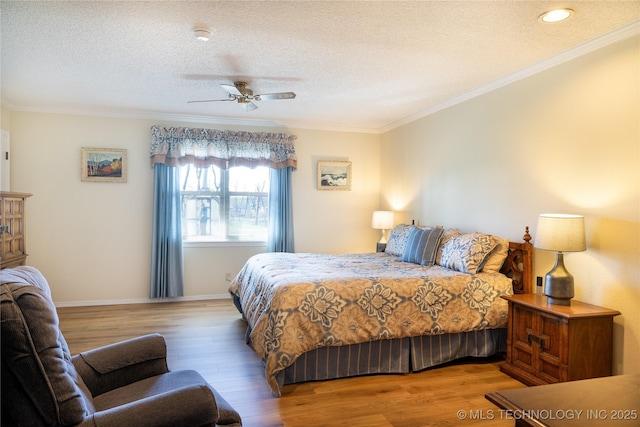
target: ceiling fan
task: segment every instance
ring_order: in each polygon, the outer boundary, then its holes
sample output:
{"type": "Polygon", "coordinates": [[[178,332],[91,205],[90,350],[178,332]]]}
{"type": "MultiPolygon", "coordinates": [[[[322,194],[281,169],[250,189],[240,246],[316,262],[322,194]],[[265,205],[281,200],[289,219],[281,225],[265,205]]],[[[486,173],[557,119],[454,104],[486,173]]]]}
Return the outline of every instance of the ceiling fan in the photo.
{"type": "Polygon", "coordinates": [[[217,102],[220,101],[236,101],[247,111],[252,111],[258,107],[251,101],[287,99],[292,99],[296,97],[295,92],[286,92],[263,94],[253,94],[253,90],[249,89],[246,82],[238,81],[232,85],[226,84],[220,84],[221,87],[229,93],[228,98],[207,100],[191,101],[187,103],[217,102]]]}

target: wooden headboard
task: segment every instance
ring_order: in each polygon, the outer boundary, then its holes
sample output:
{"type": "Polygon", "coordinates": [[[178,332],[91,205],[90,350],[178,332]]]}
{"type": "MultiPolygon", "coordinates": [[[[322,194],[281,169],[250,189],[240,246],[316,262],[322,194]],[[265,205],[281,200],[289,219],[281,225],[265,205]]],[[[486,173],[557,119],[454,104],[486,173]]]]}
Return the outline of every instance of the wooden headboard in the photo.
{"type": "Polygon", "coordinates": [[[513,288],[514,294],[533,293],[533,245],[530,243],[531,237],[528,226],[526,226],[523,238],[524,242],[517,243],[513,242],[509,242],[509,252],[500,272],[511,278],[513,282],[513,288]]]}

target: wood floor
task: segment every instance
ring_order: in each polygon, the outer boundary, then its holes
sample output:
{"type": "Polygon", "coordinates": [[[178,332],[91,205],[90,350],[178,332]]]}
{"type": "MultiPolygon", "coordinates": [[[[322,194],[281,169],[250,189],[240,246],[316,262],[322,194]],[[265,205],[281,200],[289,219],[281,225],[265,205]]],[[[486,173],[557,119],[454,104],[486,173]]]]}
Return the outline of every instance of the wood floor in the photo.
{"type": "Polygon", "coordinates": [[[473,360],[410,374],[369,376],[284,386],[282,398],[275,397],[267,386],[260,360],[244,341],[245,324],[230,300],[212,300],[109,306],[58,308],[61,328],[73,354],[103,345],[148,333],[157,332],[166,337],[168,348],[168,363],[171,370],[193,369],[198,371],[240,412],[245,427],[270,426],[304,427],[317,426],[388,426],[401,427],[438,426],[513,426],[514,422],[483,397],[486,392],[523,387],[521,383],[500,372],[498,366],[499,360],[473,360]]]}

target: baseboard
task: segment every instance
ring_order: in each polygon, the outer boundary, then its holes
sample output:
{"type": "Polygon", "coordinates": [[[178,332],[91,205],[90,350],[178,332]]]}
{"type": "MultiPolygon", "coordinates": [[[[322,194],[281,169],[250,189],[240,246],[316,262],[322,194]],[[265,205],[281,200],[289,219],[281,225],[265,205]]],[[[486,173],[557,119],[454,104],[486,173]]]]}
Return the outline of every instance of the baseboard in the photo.
{"type": "Polygon", "coordinates": [[[222,299],[230,300],[231,298],[229,294],[216,294],[214,295],[200,295],[171,298],[154,299],[148,298],[127,299],[109,300],[70,301],[68,302],[54,302],[54,304],[57,308],[68,307],[97,306],[108,305],[140,304],[147,303],[158,303],[182,301],[216,300],[224,300],[222,299]]]}

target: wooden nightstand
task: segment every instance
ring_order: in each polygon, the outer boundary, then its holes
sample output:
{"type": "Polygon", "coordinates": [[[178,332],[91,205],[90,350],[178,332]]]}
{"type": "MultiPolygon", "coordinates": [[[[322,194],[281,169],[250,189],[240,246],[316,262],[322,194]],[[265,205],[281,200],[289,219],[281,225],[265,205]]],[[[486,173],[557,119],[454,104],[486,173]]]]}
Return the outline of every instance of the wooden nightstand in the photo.
{"type": "Polygon", "coordinates": [[[376,248],[376,252],[384,252],[386,248],[387,243],[379,243],[378,241],[376,248]]]}
{"type": "Polygon", "coordinates": [[[611,375],[613,338],[613,317],[619,315],[620,312],[573,300],[570,306],[563,306],[548,304],[546,296],[534,294],[521,294],[502,297],[509,302],[508,314],[507,359],[501,366],[502,371],[528,385],[542,385],[611,375]]]}

